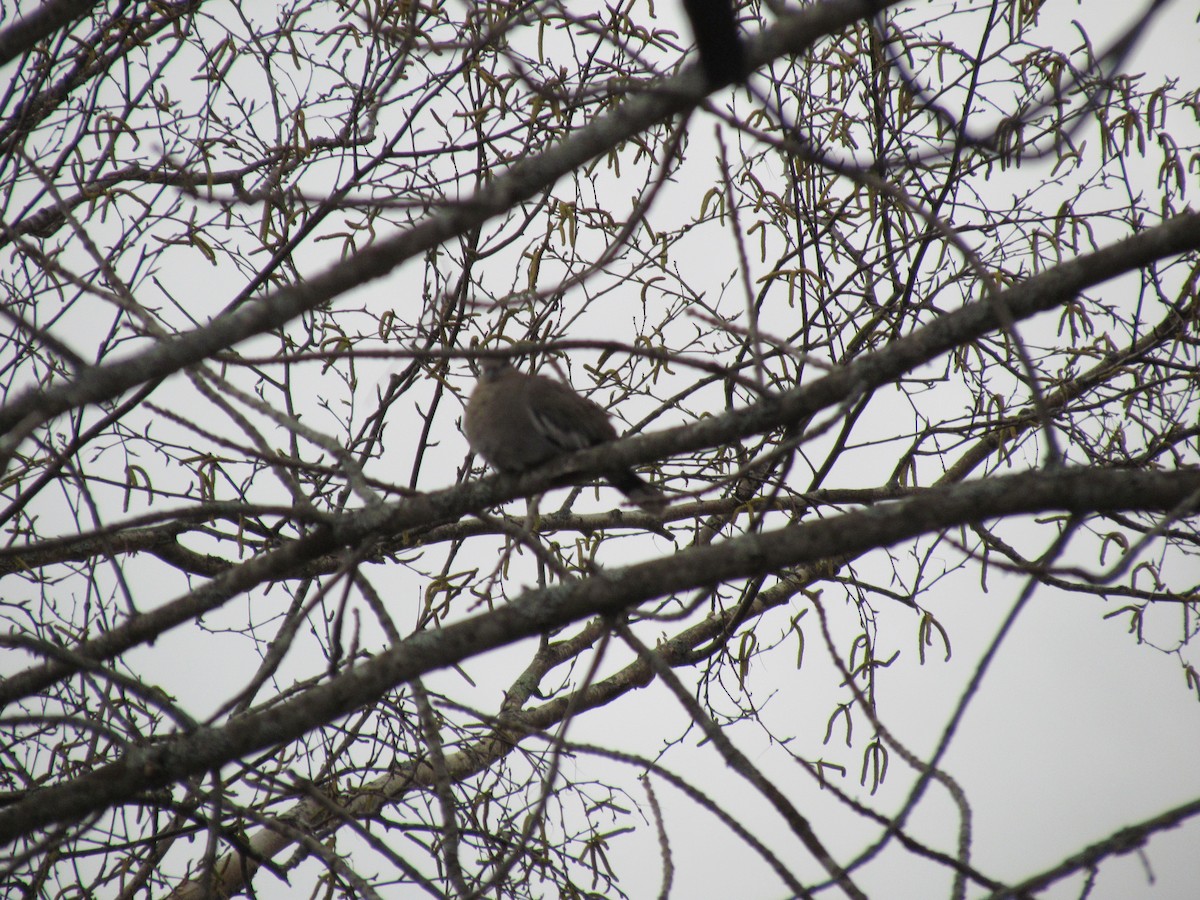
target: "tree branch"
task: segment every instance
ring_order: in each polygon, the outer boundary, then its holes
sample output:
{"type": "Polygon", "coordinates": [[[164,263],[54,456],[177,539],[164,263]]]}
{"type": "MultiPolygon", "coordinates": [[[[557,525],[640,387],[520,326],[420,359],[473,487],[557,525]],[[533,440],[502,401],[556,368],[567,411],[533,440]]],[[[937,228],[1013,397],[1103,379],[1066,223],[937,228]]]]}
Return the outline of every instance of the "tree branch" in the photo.
{"type": "Polygon", "coordinates": [[[122,759],[68,782],[32,792],[26,799],[0,812],[0,841],[6,844],[48,824],[71,821],[274,745],[292,740],[375,700],[402,683],[486,651],[595,615],[617,613],[653,598],[848,553],[859,553],[934,531],[993,518],[1061,511],[1083,514],[1130,510],[1167,511],[1200,494],[1200,471],[1160,472],[1078,469],[1028,473],[936,488],[918,497],[826,519],[686,550],[666,558],[602,572],[580,581],[525,592],[504,607],[407,638],[384,653],[291,700],[262,713],[246,715],[221,727],[205,728],[127,753],[122,759]]]}

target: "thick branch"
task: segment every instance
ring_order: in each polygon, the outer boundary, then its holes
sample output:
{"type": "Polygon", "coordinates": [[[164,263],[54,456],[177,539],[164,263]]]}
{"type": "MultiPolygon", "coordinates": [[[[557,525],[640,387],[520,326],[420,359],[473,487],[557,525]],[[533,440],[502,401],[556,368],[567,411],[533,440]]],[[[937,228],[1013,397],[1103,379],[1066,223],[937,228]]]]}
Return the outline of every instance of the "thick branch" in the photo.
{"type": "MultiPolygon", "coordinates": [[[[997,299],[970,304],[860,360],[776,398],[769,398],[752,406],[662,432],[627,439],[580,453],[522,476],[498,476],[446,491],[410,498],[391,506],[366,510],[337,520],[333,530],[305,539],[306,546],[285,545],[217,577],[205,587],[114,629],[74,652],[96,660],[114,656],[212,609],[261,582],[290,575],[292,566],[339,547],[358,546],[367,539],[459,519],[479,509],[546,490],[560,482],[565,473],[596,473],[611,469],[614,463],[633,465],[669,455],[731,443],[750,435],[788,426],[862,392],[886,383],[962,344],[968,343],[1000,326],[1000,303],[1015,322],[1053,308],[1082,290],[1115,276],[1200,246],[1200,214],[1188,213],[1089,255],[1061,265],[1008,290],[997,299]]],[[[54,662],[20,674],[0,683],[0,706],[48,685],[70,671],[54,662]]]]}
{"type": "Polygon", "coordinates": [[[0,841],[7,843],[53,823],[69,822],[264,749],[294,739],[375,700],[402,683],[484,652],[597,614],[616,613],[650,599],[848,553],[859,553],[958,525],[995,518],[1058,511],[1086,514],[1130,510],[1167,511],[1200,494],[1200,471],[1158,472],[1083,469],[1028,473],[932,489],[919,497],[761,534],[751,534],[713,546],[692,548],[662,559],[598,573],[595,577],[525,593],[504,607],[432,631],[417,633],[371,660],[275,708],[238,719],[222,727],[201,729],[128,753],[118,761],[63,784],[40,790],[0,813],[0,841]]]}
{"type": "Polygon", "coordinates": [[[53,2],[44,2],[24,15],[13,24],[0,32],[0,65],[5,65],[53,33],[87,14],[89,10],[100,4],[95,0],[53,0],[53,2]]]}
{"type": "MultiPolygon", "coordinates": [[[[0,410],[0,472],[18,443],[37,426],[68,410],[113,398],[142,382],[164,377],[203,360],[250,337],[273,329],[353,288],[387,275],[403,262],[468,231],[551,187],[558,179],[654,125],[694,106],[705,94],[704,79],[692,68],[581,128],[539,156],[516,163],[461,204],[443,208],[405,232],[359,251],[352,257],[299,284],[292,285],[220,317],[205,326],[160,343],[134,357],[91,368],[63,385],[45,390],[30,389],[0,410]]],[[[818,39],[841,30],[886,5],[865,0],[842,0],[815,5],[780,21],[749,48],[752,66],[783,55],[802,53],[818,39]]]]}

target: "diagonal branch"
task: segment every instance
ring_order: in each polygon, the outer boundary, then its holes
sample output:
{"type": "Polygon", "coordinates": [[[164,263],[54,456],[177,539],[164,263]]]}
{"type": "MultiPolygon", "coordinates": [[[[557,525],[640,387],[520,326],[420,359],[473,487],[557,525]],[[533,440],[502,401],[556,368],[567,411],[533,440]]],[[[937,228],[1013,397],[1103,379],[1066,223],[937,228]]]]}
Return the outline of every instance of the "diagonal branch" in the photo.
{"type": "Polygon", "coordinates": [[[528,591],[504,607],[407,638],[380,655],[299,696],[263,712],[246,715],[220,727],[201,728],[147,747],[134,748],[115,762],[67,782],[30,793],[27,798],[0,812],[0,842],[8,843],[54,823],[73,821],[129,800],[141,794],[208,771],[259,750],[294,739],[375,700],[402,683],[484,652],[599,614],[615,614],[650,599],[848,553],[860,553],[934,531],[987,519],[1060,511],[1081,515],[1129,510],[1168,511],[1200,490],[1200,471],[1159,472],[1073,469],[1028,473],[936,488],[919,496],[821,520],[682,551],[666,558],[609,570],[576,582],[528,591]]]}
{"type": "MultiPolygon", "coordinates": [[[[986,301],[966,305],[870,355],[786,393],[728,413],[653,434],[640,435],[581,452],[522,475],[501,475],[329,520],[331,526],[245,562],[185,596],[119,626],[73,651],[96,660],[116,655],[219,606],[240,593],[266,581],[288,576],[294,567],[340,547],[357,546],[365,540],[458,519],[486,507],[543,491],[560,483],[565,476],[598,473],[619,465],[636,465],[675,454],[737,442],[747,436],[783,428],[869,389],[889,382],[953,349],[999,327],[997,307],[1002,305],[1016,322],[1056,307],[1084,289],[1162,258],[1200,248],[1200,214],[1188,212],[1156,227],[1035,276],[1003,293],[1003,304],[986,301]]],[[[0,682],[0,706],[51,683],[70,671],[59,664],[49,664],[0,682]]]]}
{"type": "MultiPolygon", "coordinates": [[[[290,285],[213,320],[209,324],[155,345],[132,358],[89,368],[65,384],[43,390],[29,389],[0,409],[0,472],[4,471],[18,444],[37,427],[67,410],[115,398],[138,384],[170,375],[255,335],[270,331],[358,286],[387,275],[405,261],[480,226],[484,222],[549,188],[560,178],[643,131],[696,105],[706,94],[703,78],[694,66],[586,125],[539,156],[517,162],[462,203],[438,210],[408,230],[370,246],[302,283],[290,285]]],[[[783,55],[804,53],[819,38],[832,34],[877,11],[884,4],[862,0],[839,0],[810,7],[781,20],[748,48],[751,64],[757,66],[783,55]]]]}

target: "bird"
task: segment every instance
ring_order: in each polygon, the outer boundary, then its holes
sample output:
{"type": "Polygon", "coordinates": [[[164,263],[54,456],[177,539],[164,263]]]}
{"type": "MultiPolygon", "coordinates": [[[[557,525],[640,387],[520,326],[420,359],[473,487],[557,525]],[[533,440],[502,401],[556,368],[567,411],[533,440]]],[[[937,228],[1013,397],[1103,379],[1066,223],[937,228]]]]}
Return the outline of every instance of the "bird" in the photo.
{"type": "MultiPolygon", "coordinates": [[[[561,456],[616,440],[618,435],[605,410],[564,383],[549,377],[521,372],[505,359],[485,359],[479,365],[479,376],[465,409],[463,424],[466,438],[471,448],[495,469],[504,473],[522,473],[561,456]]],[[[657,511],[666,503],[662,493],[626,466],[602,472],[605,479],[645,510],[657,511]]]]}
{"type": "Polygon", "coordinates": [[[691,23],[700,57],[700,63],[710,88],[719,88],[739,80],[745,75],[746,63],[744,50],[739,38],[737,20],[733,0],[683,0],[684,9],[691,23]]]}

